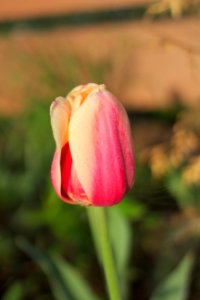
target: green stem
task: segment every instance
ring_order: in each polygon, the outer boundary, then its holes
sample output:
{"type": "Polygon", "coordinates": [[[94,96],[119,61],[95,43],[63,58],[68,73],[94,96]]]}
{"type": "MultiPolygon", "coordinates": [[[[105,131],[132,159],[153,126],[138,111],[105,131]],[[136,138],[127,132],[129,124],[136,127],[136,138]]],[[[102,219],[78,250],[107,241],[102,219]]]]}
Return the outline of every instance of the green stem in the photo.
{"type": "Polygon", "coordinates": [[[114,262],[113,255],[110,242],[108,229],[106,217],[105,210],[104,208],[96,207],[88,207],[87,210],[91,229],[97,253],[101,262],[103,266],[106,281],[110,300],[121,300],[119,285],[116,269],[114,262]]]}

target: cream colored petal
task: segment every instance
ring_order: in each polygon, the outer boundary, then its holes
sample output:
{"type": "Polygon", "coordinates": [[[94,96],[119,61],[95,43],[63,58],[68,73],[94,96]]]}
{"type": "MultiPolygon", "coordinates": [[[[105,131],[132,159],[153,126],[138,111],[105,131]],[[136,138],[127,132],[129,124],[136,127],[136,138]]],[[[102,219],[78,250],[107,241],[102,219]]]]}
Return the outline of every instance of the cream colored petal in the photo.
{"type": "Polygon", "coordinates": [[[53,134],[56,144],[57,149],[61,149],[61,148],[68,140],[68,132],[69,122],[71,114],[71,107],[68,101],[64,100],[66,99],[62,97],[57,97],[53,103],[51,105],[50,110],[51,124],[53,132],[53,134]]]}

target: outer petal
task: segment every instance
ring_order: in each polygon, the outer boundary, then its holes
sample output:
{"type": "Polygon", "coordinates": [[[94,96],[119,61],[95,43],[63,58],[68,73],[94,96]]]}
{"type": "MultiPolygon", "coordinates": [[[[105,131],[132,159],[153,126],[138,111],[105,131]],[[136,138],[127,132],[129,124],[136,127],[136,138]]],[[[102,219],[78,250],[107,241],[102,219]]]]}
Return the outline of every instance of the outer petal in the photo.
{"type": "Polygon", "coordinates": [[[63,194],[61,191],[61,169],[60,165],[61,157],[61,151],[57,150],[56,150],[54,154],[54,155],[51,167],[51,181],[54,188],[58,196],[64,201],[70,203],[72,203],[72,200],[66,195],[68,194],[63,195],[63,194]]]}
{"type": "Polygon", "coordinates": [[[61,151],[56,150],[54,156],[52,163],[51,172],[51,180],[54,188],[58,196],[64,201],[73,204],[87,205],[91,205],[91,201],[88,200],[86,195],[83,189],[77,176],[77,174],[72,161],[71,153],[68,142],[63,146],[61,151]]]}
{"type": "Polygon", "coordinates": [[[92,203],[88,199],[83,188],[82,187],[76,172],[72,159],[69,143],[66,143],[62,149],[60,162],[61,176],[61,192],[62,196],[66,198],[69,197],[75,205],[76,204],[85,205],[89,205],[92,203]]]}
{"type": "Polygon", "coordinates": [[[77,112],[71,118],[69,129],[69,142],[71,150],[73,162],[79,179],[89,199],[91,199],[93,205],[100,206],[112,205],[119,202],[132,185],[134,176],[134,162],[132,145],[129,124],[127,115],[121,104],[107,91],[100,91],[89,96],[81,106],[77,112]]]}
{"type": "Polygon", "coordinates": [[[68,101],[66,100],[62,97],[59,97],[55,99],[55,100],[51,105],[50,110],[51,122],[53,133],[57,148],[60,149],[68,140],[68,131],[69,121],[71,113],[71,107],[68,101]]]}

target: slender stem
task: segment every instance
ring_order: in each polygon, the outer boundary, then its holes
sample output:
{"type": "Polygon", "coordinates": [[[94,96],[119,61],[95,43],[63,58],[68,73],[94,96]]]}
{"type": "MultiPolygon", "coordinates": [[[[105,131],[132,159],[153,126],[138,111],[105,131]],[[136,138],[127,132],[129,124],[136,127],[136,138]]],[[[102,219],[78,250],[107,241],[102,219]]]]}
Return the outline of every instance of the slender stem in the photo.
{"type": "Polygon", "coordinates": [[[117,274],[110,242],[108,229],[106,217],[105,210],[104,208],[96,207],[88,207],[87,210],[94,241],[101,264],[102,263],[108,290],[110,300],[121,300],[119,285],[117,274]]]}

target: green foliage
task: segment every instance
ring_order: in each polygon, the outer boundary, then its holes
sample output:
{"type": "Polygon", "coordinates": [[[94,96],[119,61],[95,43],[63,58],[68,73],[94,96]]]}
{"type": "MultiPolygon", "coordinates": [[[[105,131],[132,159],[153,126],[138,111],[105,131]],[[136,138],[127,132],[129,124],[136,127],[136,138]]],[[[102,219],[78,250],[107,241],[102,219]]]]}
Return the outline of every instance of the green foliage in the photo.
{"type": "Polygon", "coordinates": [[[17,281],[12,285],[11,285],[4,295],[2,299],[3,300],[21,300],[23,296],[23,284],[21,282],[17,282],[17,281]]]}
{"type": "Polygon", "coordinates": [[[173,271],[156,289],[153,294],[151,298],[151,300],[186,300],[188,296],[188,287],[190,278],[191,270],[193,263],[194,258],[191,254],[187,254],[183,259],[173,271]]]}
{"type": "Polygon", "coordinates": [[[77,271],[64,260],[60,257],[56,255],[50,255],[49,253],[45,253],[33,247],[26,241],[22,239],[18,239],[17,244],[29,255],[39,264],[48,277],[55,299],[60,300],[99,300],[93,293],[85,281],[77,271]]]}
{"type": "Polygon", "coordinates": [[[200,187],[198,186],[194,186],[190,187],[186,186],[181,176],[181,175],[180,171],[176,170],[175,170],[167,176],[166,180],[166,184],[168,188],[170,193],[174,196],[178,203],[180,207],[180,208],[185,209],[188,207],[194,207],[198,209],[200,208],[200,187]]]}
{"type": "Polygon", "coordinates": [[[108,217],[108,222],[109,224],[111,241],[113,245],[113,249],[115,256],[116,260],[116,264],[118,271],[119,275],[124,278],[127,265],[130,254],[131,246],[132,242],[131,237],[132,239],[132,234],[129,222],[128,221],[122,213],[118,207],[112,207],[107,209],[108,217]],[[120,238],[120,244],[119,241],[119,236],[120,238]],[[117,232],[118,234],[115,233],[117,232]]]}
{"type": "Polygon", "coordinates": [[[130,224],[129,222],[123,214],[118,207],[112,207],[107,209],[108,217],[108,221],[110,232],[110,237],[113,248],[114,255],[116,263],[117,273],[118,271],[119,280],[121,287],[122,293],[125,299],[125,297],[128,292],[127,281],[127,277],[128,263],[130,258],[130,254],[132,242],[132,234],[130,224]]]}

